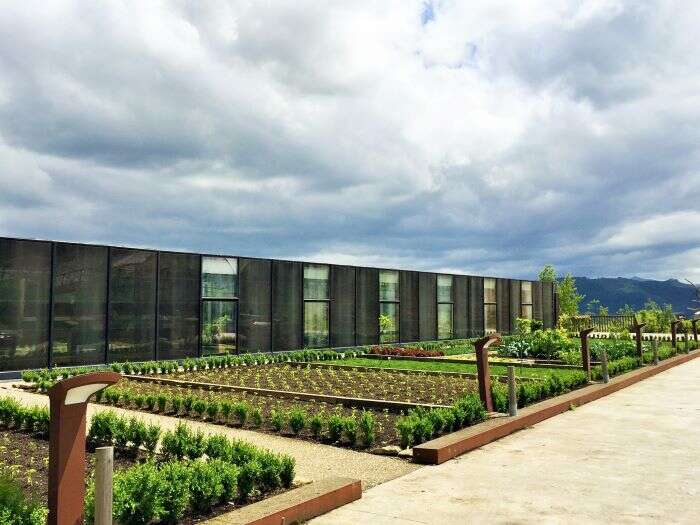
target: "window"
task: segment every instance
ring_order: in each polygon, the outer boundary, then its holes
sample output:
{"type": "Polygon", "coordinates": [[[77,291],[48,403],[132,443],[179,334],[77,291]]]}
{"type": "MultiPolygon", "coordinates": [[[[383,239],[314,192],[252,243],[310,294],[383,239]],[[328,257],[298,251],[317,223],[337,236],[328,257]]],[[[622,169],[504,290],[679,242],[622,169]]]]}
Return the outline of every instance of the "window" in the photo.
{"type": "Polygon", "coordinates": [[[484,278],[484,323],[485,333],[489,334],[497,332],[497,311],[496,280],[492,278],[484,278]]]}
{"type": "Polygon", "coordinates": [[[437,332],[438,339],[449,339],[453,338],[453,276],[447,275],[437,275],[437,332]]]}
{"type": "Polygon", "coordinates": [[[116,248],[112,248],[110,259],[109,320],[109,329],[108,362],[154,359],[155,337],[156,266],[157,254],[153,252],[116,248]]]}
{"type": "Polygon", "coordinates": [[[380,343],[386,343],[397,342],[399,339],[399,271],[380,270],[379,275],[379,299],[380,303],[379,318],[379,323],[380,343]]]}
{"type": "Polygon", "coordinates": [[[304,347],[321,348],[329,346],[329,312],[330,308],[329,267],[325,265],[305,264],[303,272],[304,328],[304,347]]]}
{"type": "Polygon", "coordinates": [[[52,360],[56,366],[71,366],[102,363],[105,359],[105,340],[108,248],[66,244],[55,244],[55,254],[52,360]]]}
{"type": "Polygon", "coordinates": [[[0,239],[0,370],[13,370],[44,367],[48,365],[49,302],[51,265],[51,245],[47,243],[0,239]]]}
{"type": "Polygon", "coordinates": [[[238,315],[237,292],[237,259],[224,257],[202,257],[201,295],[202,299],[201,312],[201,330],[202,354],[206,355],[235,352],[237,346],[237,329],[238,315]]]}
{"type": "Polygon", "coordinates": [[[533,309],[532,300],[532,283],[529,281],[521,281],[521,318],[532,319],[532,313],[533,309]]]}

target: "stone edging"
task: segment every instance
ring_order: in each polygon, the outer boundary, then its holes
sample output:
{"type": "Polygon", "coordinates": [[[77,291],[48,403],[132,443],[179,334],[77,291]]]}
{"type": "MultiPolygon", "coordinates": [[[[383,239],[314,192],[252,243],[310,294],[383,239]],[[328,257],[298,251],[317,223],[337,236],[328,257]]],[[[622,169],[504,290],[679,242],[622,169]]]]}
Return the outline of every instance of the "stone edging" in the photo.
{"type": "Polygon", "coordinates": [[[699,357],[700,350],[695,350],[687,354],[683,354],[664,360],[658,365],[648,365],[613,378],[607,384],[597,383],[541,402],[519,410],[518,415],[513,417],[499,416],[481,423],[443,436],[424,443],[413,448],[414,461],[426,464],[439,464],[471,450],[475,449],[522,429],[569,410],[573,406],[579,406],[610,394],[666,370],[699,357]]]}
{"type": "Polygon", "coordinates": [[[352,478],[335,477],[316,481],[311,483],[215,517],[202,523],[209,525],[273,525],[301,523],[323,514],[361,498],[362,494],[360,481],[352,478]]]}

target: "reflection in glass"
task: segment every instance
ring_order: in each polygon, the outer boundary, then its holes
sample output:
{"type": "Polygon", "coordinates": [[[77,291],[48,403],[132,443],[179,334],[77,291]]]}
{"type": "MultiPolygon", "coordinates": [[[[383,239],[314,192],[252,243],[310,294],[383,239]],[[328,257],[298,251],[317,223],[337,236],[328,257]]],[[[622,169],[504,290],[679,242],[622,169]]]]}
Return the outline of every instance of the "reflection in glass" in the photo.
{"type": "Polygon", "coordinates": [[[16,370],[26,368],[46,367],[48,363],[48,341],[49,321],[48,317],[51,263],[51,247],[49,243],[0,239],[0,370],[16,370]]]}
{"type": "Polygon", "coordinates": [[[529,281],[521,281],[521,302],[523,305],[528,304],[532,304],[532,283],[529,281]]]}
{"type": "Polygon", "coordinates": [[[392,302],[382,302],[380,305],[380,315],[379,319],[380,331],[380,343],[386,343],[397,342],[399,339],[399,304],[392,302]]]}
{"type": "Polygon", "coordinates": [[[227,353],[231,353],[235,352],[237,335],[236,327],[237,313],[237,301],[227,301],[205,300],[202,305],[202,354],[206,355],[227,353]]]}
{"type": "Polygon", "coordinates": [[[484,303],[497,303],[496,296],[496,280],[492,278],[484,278],[484,303]]]}
{"type": "Polygon", "coordinates": [[[304,346],[312,348],[321,348],[329,346],[329,304],[326,302],[305,302],[304,307],[304,346]]]}
{"type": "Polygon", "coordinates": [[[232,299],[236,298],[237,290],[237,258],[215,257],[202,257],[202,298],[228,299],[232,299]]]}
{"type": "Polygon", "coordinates": [[[484,317],[485,333],[488,335],[497,332],[497,320],[496,305],[492,304],[488,304],[484,306],[484,317]]]}
{"type": "Polygon", "coordinates": [[[107,248],[91,246],[56,244],[53,321],[53,363],[58,366],[70,366],[100,363],[104,361],[106,296],[107,288],[107,248]]]}
{"type": "Polygon", "coordinates": [[[109,340],[108,361],[146,360],[154,358],[155,327],[156,273],[157,254],[153,252],[113,248],[111,255],[110,286],[109,340]]]}
{"type": "Polygon", "coordinates": [[[399,271],[380,270],[379,275],[379,301],[399,301],[399,271]]]}
{"type": "Polygon", "coordinates": [[[325,300],[329,299],[329,267],[325,265],[305,264],[303,272],[303,291],[305,300],[325,300]]]}
{"type": "Polygon", "coordinates": [[[443,304],[438,304],[437,316],[438,328],[438,339],[451,339],[453,336],[453,305],[451,304],[441,303],[443,304]]]}
{"type": "Polygon", "coordinates": [[[437,303],[446,302],[452,302],[453,300],[452,288],[453,282],[453,277],[449,275],[437,275],[437,303]]]}

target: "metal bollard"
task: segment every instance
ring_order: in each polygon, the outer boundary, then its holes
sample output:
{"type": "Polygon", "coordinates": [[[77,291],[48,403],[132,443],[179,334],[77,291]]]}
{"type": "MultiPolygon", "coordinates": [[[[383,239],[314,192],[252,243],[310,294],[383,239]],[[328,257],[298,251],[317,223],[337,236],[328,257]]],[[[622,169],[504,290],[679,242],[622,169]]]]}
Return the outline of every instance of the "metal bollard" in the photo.
{"type": "Polygon", "coordinates": [[[658,356],[659,343],[657,339],[652,340],[653,361],[654,366],[659,364],[659,354],[658,356]]]}
{"type": "Polygon", "coordinates": [[[95,525],[112,525],[113,481],[113,447],[96,447],[95,491],[94,501],[95,507],[95,525]]]}
{"type": "Polygon", "coordinates": [[[509,412],[509,416],[517,416],[517,401],[516,392],[515,373],[514,366],[507,366],[508,388],[509,412]]]}
{"type": "Polygon", "coordinates": [[[608,383],[609,381],[608,364],[607,357],[607,353],[605,348],[602,348],[601,359],[601,364],[602,378],[604,383],[608,383]]]}

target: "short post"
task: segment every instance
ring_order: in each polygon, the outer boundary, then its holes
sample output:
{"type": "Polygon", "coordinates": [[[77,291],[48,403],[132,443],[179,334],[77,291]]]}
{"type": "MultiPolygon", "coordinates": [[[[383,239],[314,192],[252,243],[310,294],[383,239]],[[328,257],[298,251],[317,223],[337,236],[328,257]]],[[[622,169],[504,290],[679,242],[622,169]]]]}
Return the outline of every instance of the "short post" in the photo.
{"type": "Polygon", "coordinates": [[[500,343],[500,337],[496,334],[490,334],[474,342],[476,354],[477,368],[477,377],[478,381],[480,398],[488,412],[494,412],[494,407],[491,393],[490,382],[490,376],[488,358],[488,349],[491,345],[500,343]]]}
{"type": "Polygon", "coordinates": [[[684,350],[686,354],[688,354],[690,350],[689,346],[690,340],[689,333],[687,328],[684,328],[684,350]]]}
{"type": "Polygon", "coordinates": [[[680,321],[672,321],[670,325],[671,327],[671,340],[672,346],[676,351],[677,349],[677,328],[680,323],[680,321]]]}
{"type": "Polygon", "coordinates": [[[692,325],[692,329],[695,342],[697,343],[699,340],[698,327],[698,323],[700,319],[695,319],[691,321],[692,325]]]}
{"type": "Polygon", "coordinates": [[[507,366],[508,386],[509,410],[509,416],[517,416],[517,400],[516,391],[515,374],[515,370],[514,366],[507,366]]]}
{"type": "Polygon", "coordinates": [[[601,364],[602,378],[604,383],[608,383],[609,381],[608,363],[607,358],[607,353],[604,347],[601,350],[601,364]]]}
{"type": "Polygon", "coordinates": [[[112,476],[113,478],[113,447],[109,446],[96,448],[95,492],[94,502],[95,508],[95,525],[112,525],[112,509],[113,487],[112,476]]]}
{"type": "Polygon", "coordinates": [[[657,339],[653,339],[652,343],[653,359],[653,364],[658,366],[659,362],[659,356],[658,351],[659,347],[659,343],[657,339]]]}
{"type": "Polygon", "coordinates": [[[580,331],[582,364],[583,369],[586,374],[589,382],[591,378],[591,366],[590,353],[588,345],[588,338],[589,334],[593,332],[595,328],[590,328],[580,331]]]}
{"type": "Polygon", "coordinates": [[[636,347],[637,355],[640,362],[640,366],[644,364],[642,336],[643,329],[646,323],[638,323],[635,318],[635,321],[632,327],[634,331],[636,339],[636,347]]]}

